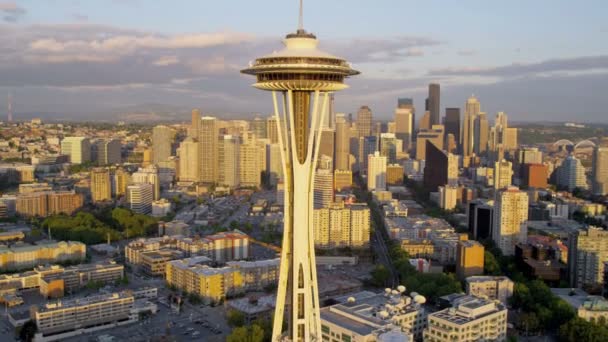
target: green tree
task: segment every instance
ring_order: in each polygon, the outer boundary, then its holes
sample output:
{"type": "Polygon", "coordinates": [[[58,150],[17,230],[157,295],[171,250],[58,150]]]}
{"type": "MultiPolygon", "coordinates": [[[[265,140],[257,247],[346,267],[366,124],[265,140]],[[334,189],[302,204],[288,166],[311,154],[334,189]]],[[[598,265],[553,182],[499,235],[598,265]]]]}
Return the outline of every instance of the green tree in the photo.
{"type": "Polygon", "coordinates": [[[243,313],[239,311],[235,310],[229,310],[227,314],[227,321],[230,326],[235,327],[240,327],[244,325],[245,323],[245,317],[243,313]]]}
{"type": "Polygon", "coordinates": [[[496,259],[493,254],[488,251],[484,251],[484,273],[488,275],[500,275],[502,274],[500,265],[498,261],[496,259]]]}
{"type": "Polygon", "coordinates": [[[235,328],[231,334],[227,336],[226,341],[229,342],[264,342],[264,330],[258,324],[254,324],[248,327],[241,327],[235,328]]]}
{"type": "Polygon", "coordinates": [[[386,285],[387,280],[390,278],[390,271],[383,265],[378,265],[371,271],[372,283],[376,286],[381,287],[386,285]]]}
{"type": "Polygon", "coordinates": [[[32,320],[28,320],[21,328],[19,332],[19,336],[22,341],[24,341],[28,342],[32,341],[38,329],[36,323],[32,320]]]}

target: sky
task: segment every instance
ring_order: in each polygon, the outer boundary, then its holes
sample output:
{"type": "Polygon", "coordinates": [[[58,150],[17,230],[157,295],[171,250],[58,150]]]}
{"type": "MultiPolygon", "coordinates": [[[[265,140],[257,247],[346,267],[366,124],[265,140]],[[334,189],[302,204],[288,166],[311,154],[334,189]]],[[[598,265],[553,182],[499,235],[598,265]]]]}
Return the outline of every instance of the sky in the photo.
{"type": "MultiPolygon", "coordinates": [[[[355,113],[361,105],[370,105],[377,120],[391,119],[398,97],[412,97],[421,117],[429,82],[441,83],[441,107],[462,107],[472,93],[481,101],[481,109],[491,117],[503,110],[514,121],[572,121],[608,123],[608,1],[583,0],[575,2],[565,0],[457,1],[435,0],[304,0],[304,27],[319,37],[321,49],[349,60],[362,74],[347,81],[350,88],[336,95],[337,112],[355,113]]],[[[51,113],[83,118],[112,119],[113,112],[162,104],[179,108],[200,108],[205,114],[246,118],[271,113],[271,95],[249,87],[254,79],[238,72],[251,60],[281,48],[281,38],[297,29],[298,5],[297,0],[44,0],[0,1],[0,95],[0,104],[12,92],[14,113],[51,113]]],[[[6,105],[0,105],[0,118],[5,119],[6,105]]]]}

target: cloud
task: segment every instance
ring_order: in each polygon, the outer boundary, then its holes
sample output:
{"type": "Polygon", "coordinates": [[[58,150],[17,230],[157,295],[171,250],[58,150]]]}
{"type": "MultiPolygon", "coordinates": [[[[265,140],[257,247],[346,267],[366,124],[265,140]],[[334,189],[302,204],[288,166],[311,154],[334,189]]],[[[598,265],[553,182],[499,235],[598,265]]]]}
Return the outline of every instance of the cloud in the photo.
{"type": "Polygon", "coordinates": [[[430,70],[429,74],[437,76],[486,76],[503,77],[507,78],[561,72],[570,72],[593,71],[600,69],[608,69],[608,55],[602,55],[598,56],[587,56],[563,59],[554,59],[533,63],[514,63],[510,65],[490,67],[454,67],[430,70]]]}
{"type": "Polygon", "coordinates": [[[22,18],[26,14],[26,10],[22,7],[18,5],[14,2],[0,2],[0,14],[5,22],[15,22],[22,18]]]}
{"type": "Polygon", "coordinates": [[[462,56],[469,56],[474,55],[478,52],[476,50],[472,49],[462,49],[464,50],[459,50],[457,53],[462,56]]]}
{"type": "Polygon", "coordinates": [[[153,65],[158,66],[167,66],[179,63],[179,59],[176,55],[172,55],[170,56],[162,56],[152,63],[153,65]]]}
{"type": "Polygon", "coordinates": [[[388,62],[393,63],[402,61],[406,57],[416,57],[424,55],[424,48],[436,46],[443,44],[441,41],[426,37],[410,36],[400,36],[392,38],[360,38],[341,40],[333,40],[328,42],[327,45],[331,46],[331,51],[355,63],[380,62],[388,62]]]}
{"type": "Polygon", "coordinates": [[[89,18],[87,15],[79,13],[72,13],[70,17],[74,20],[78,22],[86,22],[90,19],[89,18]]]}

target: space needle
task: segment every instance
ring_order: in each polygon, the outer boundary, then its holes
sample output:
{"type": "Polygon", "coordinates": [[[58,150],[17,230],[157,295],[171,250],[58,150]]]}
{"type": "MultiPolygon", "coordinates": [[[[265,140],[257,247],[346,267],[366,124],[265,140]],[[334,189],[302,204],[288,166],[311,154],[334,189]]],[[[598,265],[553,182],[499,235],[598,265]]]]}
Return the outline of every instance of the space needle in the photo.
{"type": "Polygon", "coordinates": [[[272,341],[321,341],[321,330],[313,231],[313,192],[314,176],[320,147],[321,125],[327,113],[329,93],[347,88],[345,78],[359,74],[346,60],[321,51],[316,36],[303,30],[302,0],[300,0],[299,25],[296,32],[288,34],[283,41],[285,47],[281,50],[257,59],[240,72],[256,76],[255,88],[271,91],[277,125],[282,164],[284,172],[284,226],[279,280],[272,335],[272,341]],[[286,314],[289,322],[287,330],[283,332],[283,322],[286,314]]]}

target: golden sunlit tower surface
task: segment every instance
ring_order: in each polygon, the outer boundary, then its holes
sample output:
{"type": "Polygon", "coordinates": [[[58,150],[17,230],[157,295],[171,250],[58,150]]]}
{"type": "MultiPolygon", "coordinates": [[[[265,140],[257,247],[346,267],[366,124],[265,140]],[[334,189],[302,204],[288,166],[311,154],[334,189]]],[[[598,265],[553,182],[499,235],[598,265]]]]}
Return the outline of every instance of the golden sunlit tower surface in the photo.
{"type": "Polygon", "coordinates": [[[347,88],[344,78],[359,74],[345,59],[333,56],[318,49],[318,41],[314,35],[305,31],[302,24],[302,1],[300,1],[300,16],[299,27],[296,33],[288,34],[283,41],[286,48],[255,60],[242,73],[256,76],[254,87],[272,92],[274,112],[278,127],[285,186],[284,219],[284,231],[278,289],[272,336],[272,341],[321,341],[321,331],[312,221],[313,217],[313,199],[314,167],[318,158],[321,126],[327,113],[329,93],[347,88]],[[289,322],[287,332],[282,329],[285,313],[289,322]]]}

